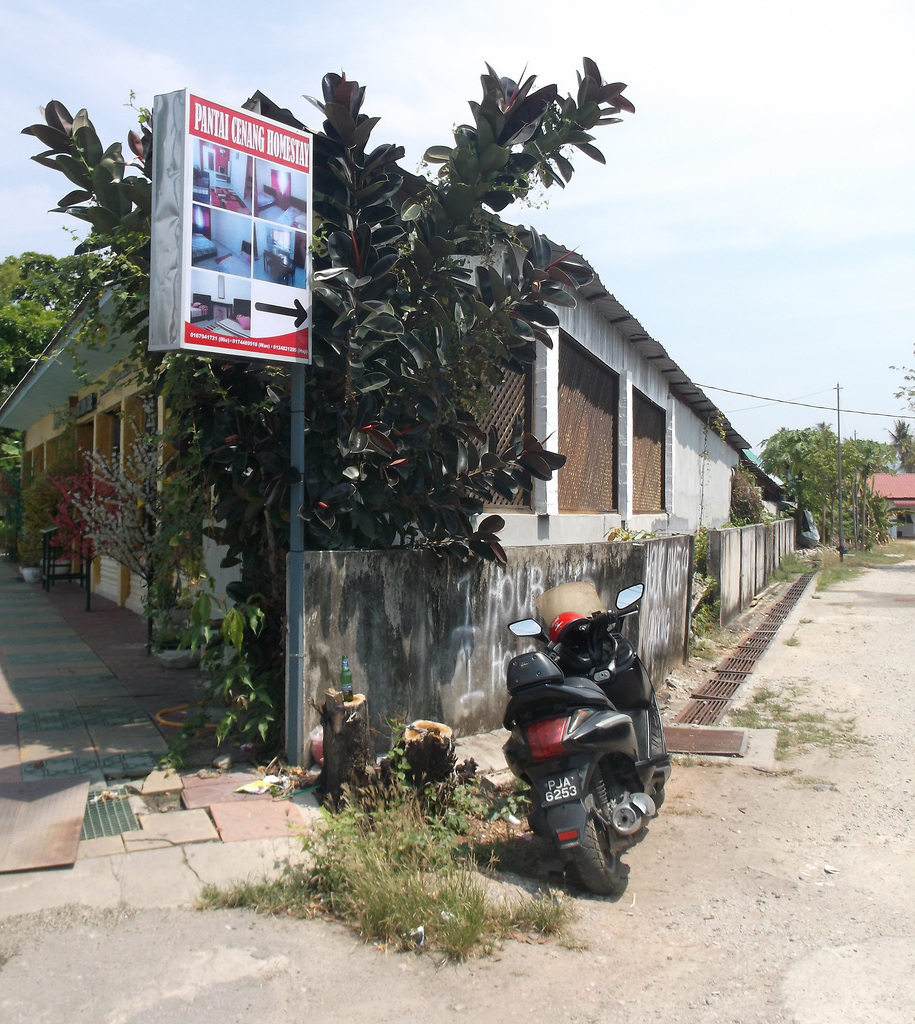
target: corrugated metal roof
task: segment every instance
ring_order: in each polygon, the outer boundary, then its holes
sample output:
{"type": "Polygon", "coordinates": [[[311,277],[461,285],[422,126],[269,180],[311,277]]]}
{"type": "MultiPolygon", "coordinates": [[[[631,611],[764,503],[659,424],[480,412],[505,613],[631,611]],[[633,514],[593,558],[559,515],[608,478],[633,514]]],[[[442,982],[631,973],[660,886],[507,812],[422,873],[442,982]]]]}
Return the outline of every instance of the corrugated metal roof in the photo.
{"type": "Polygon", "coordinates": [[[79,344],[78,334],[83,322],[81,309],[58,333],[9,394],[0,406],[0,426],[16,430],[26,430],[49,413],[65,404],[68,397],[83,388],[100,380],[129,355],[130,343],[126,337],[111,331],[105,343],[79,344]]]}
{"type": "Polygon", "coordinates": [[[671,357],[662,344],[648,334],[643,326],[605,287],[591,264],[579,254],[551,241],[555,253],[574,256],[588,267],[594,276],[590,282],[578,290],[596,308],[606,320],[619,330],[625,339],[636,348],[641,356],[652,363],[666,379],[671,392],[693,410],[699,418],[707,422],[714,419],[722,424],[725,441],[740,452],[750,447],[749,443],[733,426],[721,411],[689,377],[671,357]]]}
{"type": "Polygon", "coordinates": [[[915,474],[898,474],[880,473],[873,476],[871,480],[872,487],[875,493],[898,504],[901,501],[915,502],[915,474]]]}

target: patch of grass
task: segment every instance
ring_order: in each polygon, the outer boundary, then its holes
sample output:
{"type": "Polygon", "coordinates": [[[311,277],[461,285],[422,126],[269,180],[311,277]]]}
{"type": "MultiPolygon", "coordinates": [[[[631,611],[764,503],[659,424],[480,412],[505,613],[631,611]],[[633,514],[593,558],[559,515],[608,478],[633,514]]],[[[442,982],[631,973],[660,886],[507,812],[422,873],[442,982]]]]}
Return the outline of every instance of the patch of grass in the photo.
{"type": "Polygon", "coordinates": [[[765,686],[753,693],[748,703],[730,714],[730,722],[739,728],[762,729],[777,729],[776,759],[783,759],[814,746],[827,748],[834,752],[866,742],[857,735],[854,716],[800,711],[797,704],[804,691],[800,687],[792,686],[779,693],[765,686]]]}
{"type": "Polygon", "coordinates": [[[791,637],[784,641],[785,646],[793,647],[798,646],[800,642],[799,638],[795,635],[791,636],[791,637]]]}
{"type": "Polygon", "coordinates": [[[428,818],[414,792],[407,790],[369,812],[354,804],[333,815],[328,814],[322,828],[304,840],[309,862],[274,881],[241,882],[224,889],[205,887],[197,904],[200,908],[249,907],[265,913],[304,917],[328,913],[354,926],[366,940],[394,950],[427,950],[455,960],[491,951],[498,940],[515,932],[551,936],[562,936],[572,919],[572,906],[545,893],[509,903],[496,903],[488,895],[476,870],[472,844],[461,843],[441,820],[428,818]]]}
{"type": "Polygon", "coordinates": [[[804,556],[791,552],[783,557],[779,566],[773,573],[769,580],[784,582],[793,582],[798,576],[815,571],[819,568],[819,553],[812,553],[804,556]]]}

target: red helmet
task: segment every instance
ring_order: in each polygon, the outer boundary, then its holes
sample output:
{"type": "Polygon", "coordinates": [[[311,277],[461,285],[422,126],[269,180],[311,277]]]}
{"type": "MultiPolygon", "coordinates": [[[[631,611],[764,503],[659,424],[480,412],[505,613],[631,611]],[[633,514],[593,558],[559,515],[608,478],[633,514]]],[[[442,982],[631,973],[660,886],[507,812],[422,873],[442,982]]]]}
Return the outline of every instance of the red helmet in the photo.
{"type": "Polygon", "coordinates": [[[567,642],[576,629],[580,630],[585,628],[588,619],[575,612],[564,612],[555,617],[550,625],[548,633],[550,642],[554,643],[561,642],[567,642]]]}

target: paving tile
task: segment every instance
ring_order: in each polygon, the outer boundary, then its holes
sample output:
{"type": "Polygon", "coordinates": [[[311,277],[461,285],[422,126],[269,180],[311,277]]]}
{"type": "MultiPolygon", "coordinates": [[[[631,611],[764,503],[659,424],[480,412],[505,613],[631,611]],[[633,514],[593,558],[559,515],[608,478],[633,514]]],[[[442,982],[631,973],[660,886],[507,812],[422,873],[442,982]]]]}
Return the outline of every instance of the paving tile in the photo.
{"type": "Polygon", "coordinates": [[[71,707],[31,711],[22,713],[17,716],[17,723],[20,736],[49,731],[59,731],[84,727],[84,719],[77,709],[71,707]]]}
{"type": "Polygon", "coordinates": [[[55,710],[64,705],[75,707],[75,703],[67,692],[51,691],[37,693],[20,691],[23,705],[22,711],[55,710]]]}
{"type": "Polygon", "coordinates": [[[5,663],[12,669],[22,666],[38,665],[43,669],[48,666],[58,665],[70,667],[79,663],[91,662],[93,666],[99,665],[99,659],[91,649],[84,647],[74,646],[66,650],[46,650],[43,645],[42,644],[29,645],[17,652],[5,651],[4,656],[5,663]]]}
{"type": "Polygon", "coordinates": [[[156,752],[160,755],[166,753],[168,748],[165,740],[147,716],[145,723],[136,723],[117,726],[88,726],[88,734],[100,758],[117,754],[124,755],[156,752]]]}
{"type": "Polygon", "coordinates": [[[142,707],[130,698],[106,705],[80,706],[79,712],[86,725],[91,727],[98,726],[110,727],[137,724],[146,724],[151,722],[149,715],[142,707]]]}
{"type": "Polygon", "coordinates": [[[72,775],[76,776],[83,775],[91,777],[101,777],[101,772],[99,762],[95,757],[75,757],[70,756],[31,762],[23,762],[20,768],[22,780],[28,781],[72,775]]]}
{"type": "Polygon", "coordinates": [[[95,749],[90,736],[84,725],[77,728],[54,730],[50,729],[23,735],[20,739],[20,759],[24,762],[35,762],[64,757],[91,757],[95,749]]]}
{"type": "Polygon", "coordinates": [[[123,834],[124,847],[128,851],[155,848],[156,846],[219,841],[219,835],[211,819],[204,809],[163,813],[137,815],[142,830],[123,834]]]}
{"type": "Polygon", "coordinates": [[[250,803],[234,801],[212,804],[209,809],[223,843],[270,837],[280,837],[304,831],[305,822],[298,806],[290,800],[261,799],[253,795],[250,803]]]}
{"type": "Polygon", "coordinates": [[[106,778],[135,778],[147,775],[158,766],[158,759],[162,752],[155,752],[142,752],[122,754],[101,755],[98,760],[102,771],[106,778]]]}
{"type": "Polygon", "coordinates": [[[236,793],[237,788],[258,778],[253,773],[230,772],[213,779],[201,779],[195,775],[184,776],[184,789],[182,795],[182,803],[188,809],[207,807],[216,802],[235,802],[255,800],[271,800],[269,794],[258,795],[236,793]]]}
{"type": "Polygon", "coordinates": [[[32,663],[17,665],[7,665],[7,674],[8,678],[19,680],[25,680],[34,678],[47,679],[98,677],[104,665],[94,657],[81,663],[60,664],[56,666],[48,664],[45,660],[36,661],[32,663]]]}

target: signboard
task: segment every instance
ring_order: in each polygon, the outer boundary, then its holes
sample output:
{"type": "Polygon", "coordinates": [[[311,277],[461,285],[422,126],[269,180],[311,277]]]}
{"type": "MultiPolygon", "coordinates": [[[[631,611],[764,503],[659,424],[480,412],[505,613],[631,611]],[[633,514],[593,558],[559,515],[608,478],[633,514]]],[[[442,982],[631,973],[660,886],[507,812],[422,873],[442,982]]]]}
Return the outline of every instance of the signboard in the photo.
{"type": "Polygon", "coordinates": [[[150,351],[188,350],[281,362],[310,362],[309,320],[311,299],[312,136],[249,112],[224,106],[185,90],[155,97],[150,317],[150,351]]]}

